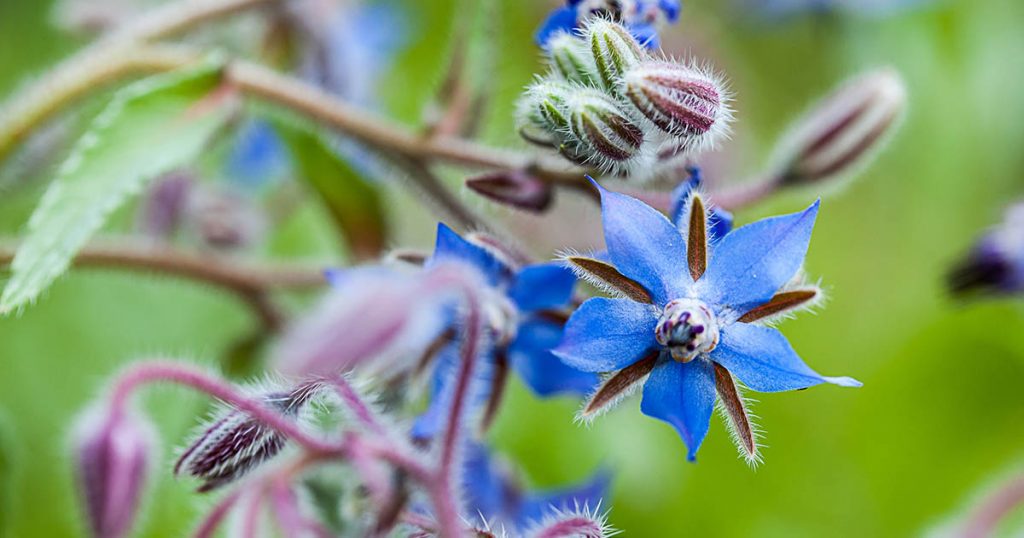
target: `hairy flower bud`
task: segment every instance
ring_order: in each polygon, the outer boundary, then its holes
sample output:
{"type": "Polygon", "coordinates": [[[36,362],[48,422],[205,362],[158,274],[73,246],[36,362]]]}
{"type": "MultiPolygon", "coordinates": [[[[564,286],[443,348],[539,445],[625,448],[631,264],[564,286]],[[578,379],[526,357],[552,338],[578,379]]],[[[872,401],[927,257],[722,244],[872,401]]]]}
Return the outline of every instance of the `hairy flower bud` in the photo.
{"type": "Polygon", "coordinates": [[[577,161],[608,171],[622,171],[636,160],[640,153],[645,140],[644,132],[633,118],[616,102],[597,90],[587,90],[583,89],[576,92],[569,103],[570,117],[570,131],[579,142],[582,150],[577,155],[577,161]]]}
{"type": "Polygon", "coordinates": [[[149,458],[152,447],[152,429],[144,419],[128,410],[111,408],[107,405],[101,405],[87,411],[80,419],[75,431],[75,460],[80,491],[83,499],[91,535],[100,538],[119,538],[128,534],[134,522],[149,469],[149,458]]]}
{"type": "MultiPolygon", "coordinates": [[[[204,481],[197,491],[203,492],[210,491],[235,480],[274,456],[284,448],[287,439],[276,431],[243,412],[227,406],[215,418],[183,452],[174,467],[175,476],[184,472],[204,481]]],[[[289,390],[266,390],[259,398],[269,407],[287,417],[296,418],[302,409],[322,387],[322,382],[311,380],[289,390]]]]}
{"type": "Polygon", "coordinates": [[[540,80],[529,87],[517,104],[517,123],[520,135],[529,142],[546,147],[558,148],[563,142],[564,135],[569,131],[569,115],[567,104],[574,90],[572,86],[564,82],[548,80],[540,80]]]}
{"type": "Polygon", "coordinates": [[[585,30],[584,36],[589,46],[598,75],[605,89],[617,94],[620,90],[624,74],[629,70],[646,59],[647,55],[643,48],[631,34],[619,24],[600,18],[595,18],[588,25],[585,30]]]}
{"type": "Polygon", "coordinates": [[[723,84],[713,76],[700,69],[687,65],[664,62],[645,62],[630,69],[624,76],[625,95],[634,108],[659,129],[671,136],[681,139],[672,144],[681,145],[687,150],[694,150],[713,144],[719,136],[727,130],[731,114],[723,84]]]}
{"type": "Polygon", "coordinates": [[[894,129],[906,106],[906,91],[903,81],[893,69],[882,69],[863,74],[842,85],[793,124],[788,135],[783,138],[776,152],[779,179],[789,184],[820,182],[844,175],[868,160],[894,129]]]}
{"type": "Polygon", "coordinates": [[[594,62],[585,42],[570,33],[564,32],[559,32],[548,40],[546,46],[546,51],[552,71],[565,81],[578,83],[594,87],[598,82],[594,62]]]}
{"type": "Polygon", "coordinates": [[[475,192],[496,202],[516,208],[534,212],[541,212],[549,207],[553,196],[553,190],[550,184],[523,170],[509,170],[484,174],[466,180],[466,186],[475,192]]]}

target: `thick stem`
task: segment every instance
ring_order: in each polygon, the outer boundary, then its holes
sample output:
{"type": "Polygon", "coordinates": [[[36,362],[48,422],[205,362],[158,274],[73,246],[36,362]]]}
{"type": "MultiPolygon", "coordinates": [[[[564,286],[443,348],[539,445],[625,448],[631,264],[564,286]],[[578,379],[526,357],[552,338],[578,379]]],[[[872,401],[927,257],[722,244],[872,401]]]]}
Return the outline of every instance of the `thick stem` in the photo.
{"type": "Polygon", "coordinates": [[[239,488],[222,498],[206,516],[198,527],[193,535],[194,538],[212,538],[230,511],[241,496],[243,490],[239,488]]]}

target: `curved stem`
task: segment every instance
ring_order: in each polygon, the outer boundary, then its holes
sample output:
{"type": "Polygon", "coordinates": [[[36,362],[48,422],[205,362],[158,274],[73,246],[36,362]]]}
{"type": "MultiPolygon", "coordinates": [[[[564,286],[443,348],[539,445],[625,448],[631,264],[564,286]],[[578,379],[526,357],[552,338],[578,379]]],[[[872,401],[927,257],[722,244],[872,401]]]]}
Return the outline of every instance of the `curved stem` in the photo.
{"type": "Polygon", "coordinates": [[[980,538],[992,536],[1003,519],[1011,512],[1024,504],[1024,476],[1019,476],[1003,485],[994,493],[987,498],[971,517],[960,535],[965,538],[980,538]]]}
{"type": "Polygon", "coordinates": [[[229,383],[195,368],[171,362],[153,361],[133,366],[120,376],[112,392],[111,405],[114,413],[124,412],[129,399],[137,388],[148,383],[157,382],[170,382],[190,387],[220,400],[249,415],[314,453],[336,453],[340,451],[340,446],[312,436],[304,431],[294,422],[266,406],[262,401],[244,395],[229,383]]]}
{"type": "Polygon", "coordinates": [[[25,86],[0,108],[0,117],[5,118],[0,124],[0,159],[5,156],[37,126],[63,108],[80,98],[126,76],[170,70],[190,61],[189,54],[165,48],[146,49],[138,46],[139,42],[155,40],[168,37],[202,24],[245,10],[277,3],[283,0],[186,0],[169,4],[145,14],[71,57],[34,82],[25,86]]]}

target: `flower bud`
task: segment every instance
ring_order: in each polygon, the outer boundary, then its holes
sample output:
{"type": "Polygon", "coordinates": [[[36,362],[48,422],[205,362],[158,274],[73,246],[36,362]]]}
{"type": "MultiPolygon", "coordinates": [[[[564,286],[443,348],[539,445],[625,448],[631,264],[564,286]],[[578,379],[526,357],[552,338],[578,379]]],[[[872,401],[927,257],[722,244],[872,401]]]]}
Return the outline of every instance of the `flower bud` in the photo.
{"type": "MultiPolygon", "coordinates": [[[[183,472],[203,480],[198,492],[210,491],[235,480],[274,456],[284,448],[286,441],[285,437],[242,411],[226,406],[180,456],[174,468],[174,475],[179,475],[183,472]]],[[[266,405],[287,417],[296,418],[306,404],[323,386],[320,381],[310,381],[289,390],[265,390],[260,398],[266,405]]]]}
{"type": "Polygon", "coordinates": [[[841,86],[797,121],[780,143],[776,155],[781,181],[790,184],[822,182],[845,174],[868,160],[894,129],[906,106],[906,89],[899,75],[891,69],[881,69],[861,75],[841,86]]]}
{"type": "Polygon", "coordinates": [[[620,105],[597,90],[578,90],[569,103],[570,115],[570,131],[579,142],[582,150],[579,154],[585,163],[593,165],[600,169],[620,171],[638,157],[645,139],[644,133],[637,123],[620,105]]]}
{"type": "Polygon", "coordinates": [[[722,83],[712,76],[692,66],[663,62],[645,62],[630,69],[624,76],[625,94],[632,106],[658,128],[670,135],[679,138],[686,149],[695,149],[712,144],[718,136],[726,131],[731,115],[722,83]]]}
{"type": "Polygon", "coordinates": [[[88,410],[80,419],[75,430],[75,460],[80,491],[83,499],[91,535],[100,538],[118,538],[128,534],[134,522],[149,470],[149,456],[152,449],[153,430],[146,421],[128,410],[111,408],[106,404],[88,410]]]}
{"type": "Polygon", "coordinates": [[[533,212],[541,212],[549,207],[553,196],[553,190],[549,184],[542,181],[533,175],[521,170],[509,170],[485,174],[467,179],[466,184],[471,190],[496,202],[516,208],[533,212]]]}
{"type": "Polygon", "coordinates": [[[547,41],[546,50],[552,70],[562,79],[568,82],[575,82],[590,86],[594,86],[598,84],[593,58],[590,54],[584,41],[569,33],[559,32],[547,41]]]}
{"type": "Polygon", "coordinates": [[[567,105],[574,88],[565,82],[541,80],[528,88],[517,104],[517,123],[520,135],[529,142],[546,147],[558,148],[562,143],[563,134],[568,132],[569,122],[567,105]]]}
{"type": "Polygon", "coordinates": [[[646,59],[647,55],[643,48],[631,34],[619,24],[600,18],[595,18],[586,27],[584,36],[589,46],[598,75],[604,87],[610,91],[618,94],[624,74],[629,70],[646,59]]]}

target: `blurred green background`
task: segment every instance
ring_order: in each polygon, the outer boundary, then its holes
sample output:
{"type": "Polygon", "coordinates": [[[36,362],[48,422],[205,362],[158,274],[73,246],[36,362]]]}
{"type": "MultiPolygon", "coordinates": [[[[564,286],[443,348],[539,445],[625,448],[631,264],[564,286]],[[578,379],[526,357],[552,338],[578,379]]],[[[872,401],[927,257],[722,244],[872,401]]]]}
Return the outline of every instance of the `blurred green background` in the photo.
{"type": "MultiPolygon", "coordinates": [[[[1024,193],[1024,4],[1016,0],[947,1],[887,18],[806,19],[753,28],[717,0],[689,0],[681,23],[663,33],[669,52],[707,57],[732,80],[739,125],[723,181],[751,174],[764,162],[778,132],[816,96],[860,69],[889,64],[898,68],[909,85],[910,108],[906,123],[880,160],[844,190],[826,197],[807,263],[809,274],[821,277],[831,296],[824,310],[784,323],[783,330],[806,361],[824,374],[857,376],[866,385],[857,391],[828,387],[759,397],[754,410],[765,433],[764,465],[752,470],[741,461],[717,417],[697,464],[687,464],[683,445],[671,427],[641,416],[634,398],[590,428],[573,425],[574,401],[536,401],[518,383],[494,433],[498,447],[523,466],[533,485],[556,486],[581,479],[602,463],[616,471],[610,521],[629,536],[900,536],[926,533],[962,513],[984,489],[1024,460],[1024,308],[1013,300],[958,305],[943,293],[944,272],[983,228],[997,221],[1005,205],[1024,193]]],[[[119,367],[132,360],[158,354],[213,364],[253,323],[234,298],[186,282],[108,272],[76,271],[63,279],[22,315],[0,320],[0,484],[4,488],[0,532],[14,537],[81,535],[67,450],[69,422],[119,367]]],[[[206,407],[203,399],[178,389],[157,389],[147,403],[161,425],[164,444],[159,483],[151,489],[139,536],[184,536],[211,501],[190,494],[193,484],[169,478],[173,451],[206,407]]],[[[410,42],[382,88],[391,114],[415,122],[438,82],[452,25],[452,1],[408,1],[410,42]]],[[[0,0],[0,96],[84,44],[52,27],[49,1],[0,0]]],[[[505,0],[497,46],[495,108],[488,118],[485,135],[493,143],[519,145],[511,129],[511,103],[540,65],[531,37],[551,2],[505,0]]],[[[4,183],[0,192],[0,235],[17,234],[39,194],[39,186],[4,183]]],[[[394,244],[428,246],[432,233],[428,213],[396,199],[399,228],[394,244]]],[[[297,224],[272,238],[274,252],[326,260],[325,242],[304,237],[311,225],[297,224]]],[[[789,194],[737,216],[741,222],[807,204],[815,192],[789,194]]],[[[518,219],[534,235],[575,225],[575,219],[518,219]]],[[[594,227],[598,217],[595,208],[566,199],[572,216],[594,227]]]]}

